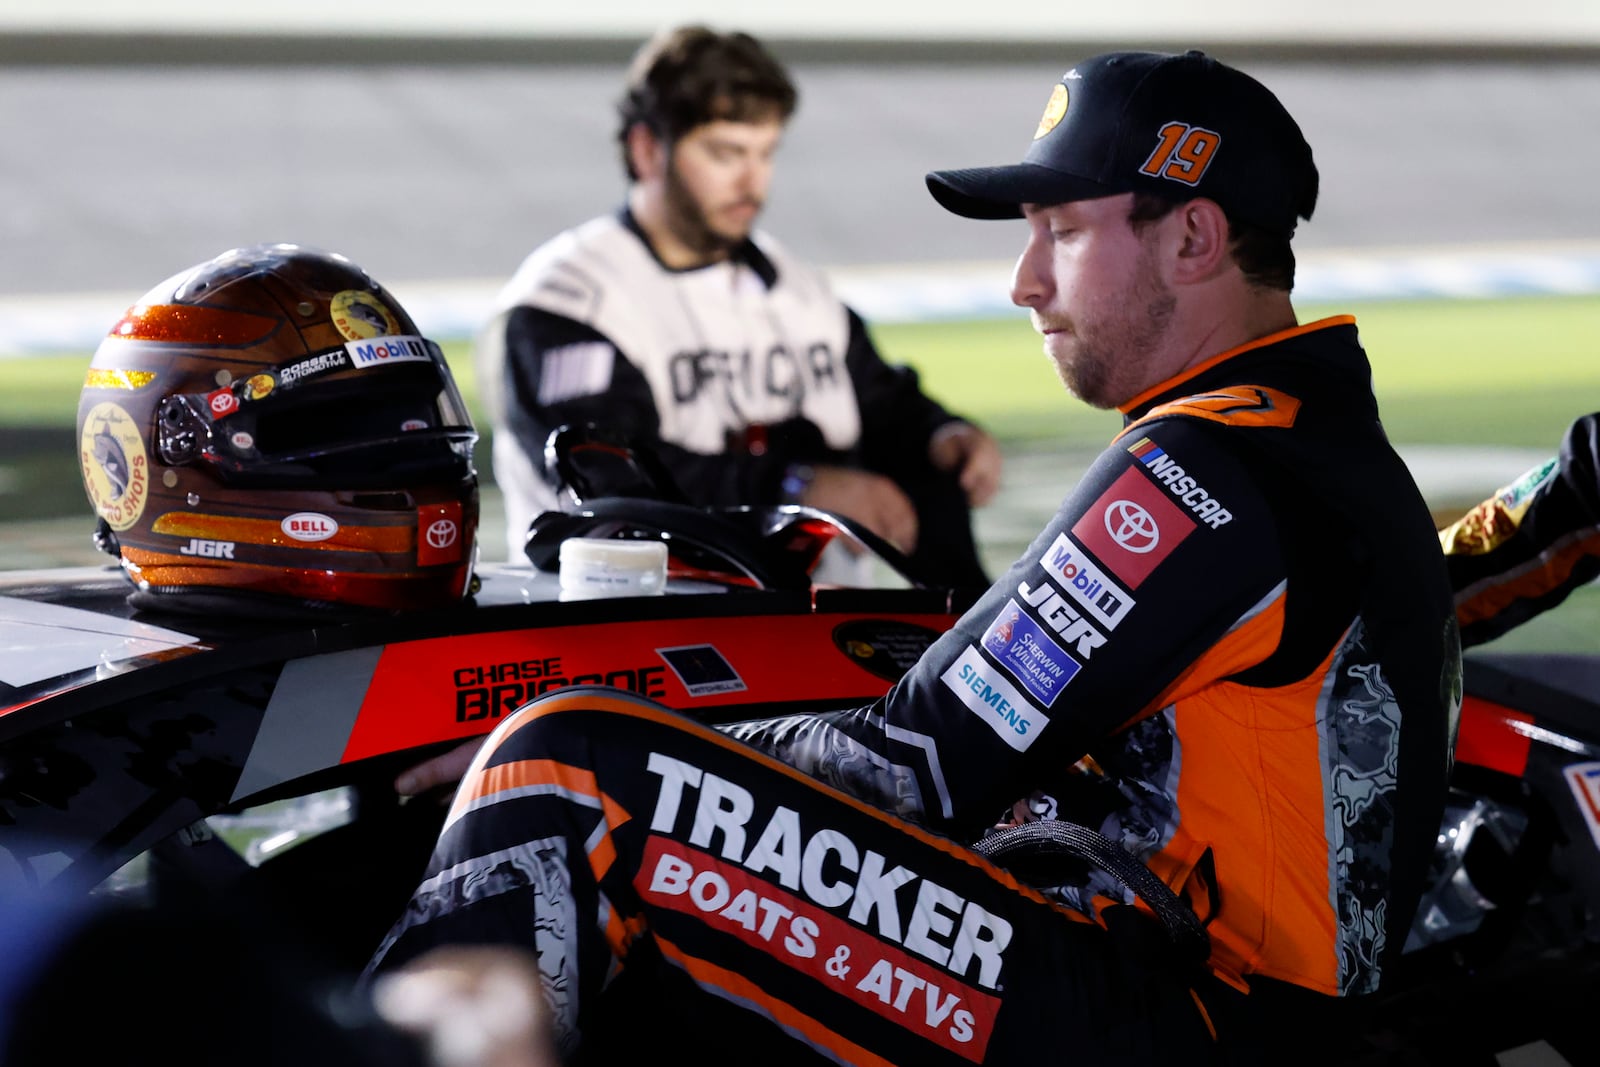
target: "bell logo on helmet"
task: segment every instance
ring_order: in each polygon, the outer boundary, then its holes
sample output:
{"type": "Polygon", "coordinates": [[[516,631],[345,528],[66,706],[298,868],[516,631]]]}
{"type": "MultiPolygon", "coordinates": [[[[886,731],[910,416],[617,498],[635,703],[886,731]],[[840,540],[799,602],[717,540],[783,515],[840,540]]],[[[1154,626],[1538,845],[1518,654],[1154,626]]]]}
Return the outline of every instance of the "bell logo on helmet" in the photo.
{"type": "Polygon", "coordinates": [[[303,542],[318,542],[327,540],[339,532],[339,523],[327,515],[311,512],[299,512],[284,518],[280,525],[284,534],[295,540],[303,542]]]}

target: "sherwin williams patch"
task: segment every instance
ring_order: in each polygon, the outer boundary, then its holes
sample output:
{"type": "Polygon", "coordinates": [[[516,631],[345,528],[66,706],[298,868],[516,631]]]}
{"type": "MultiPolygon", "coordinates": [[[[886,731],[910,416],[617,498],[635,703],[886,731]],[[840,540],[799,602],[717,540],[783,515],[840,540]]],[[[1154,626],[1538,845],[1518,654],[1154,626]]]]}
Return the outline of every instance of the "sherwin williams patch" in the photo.
{"type": "Polygon", "coordinates": [[[1006,671],[1014,678],[1045,708],[1051,707],[1063,688],[1082,666],[1061,648],[1014,600],[1009,600],[985,633],[983,643],[1006,671]]]}

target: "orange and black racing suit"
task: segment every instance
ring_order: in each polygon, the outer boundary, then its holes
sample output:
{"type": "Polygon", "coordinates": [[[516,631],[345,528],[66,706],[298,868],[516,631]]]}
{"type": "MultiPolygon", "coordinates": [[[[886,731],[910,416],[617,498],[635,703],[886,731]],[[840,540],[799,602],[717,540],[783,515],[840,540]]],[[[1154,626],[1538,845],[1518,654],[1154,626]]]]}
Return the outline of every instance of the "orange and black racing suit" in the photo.
{"type": "MultiPolygon", "coordinates": [[[[424,881],[372,964],[378,971],[445,941],[516,941],[536,948],[565,1049],[600,1055],[627,1036],[702,1053],[715,1041],[767,1060],[802,1053],[844,1063],[1036,1062],[1042,1053],[1086,1063],[1236,1056],[1267,1024],[1266,989],[1330,1005],[1373,989],[1404,938],[1440,818],[1459,683],[1459,645],[1436,532],[1410,475],[1384,439],[1353,322],[1344,317],[1282,332],[1220,355],[1129,403],[1126,424],[1020,559],[882,699],[862,709],[709,728],[628,693],[569,689],[528,704],[496,729],[464,779],[424,881]],[[1143,913],[1124,887],[1092,872],[1045,892],[1024,885],[963,847],[1016,807],[1032,818],[1058,813],[1110,837],[1191,902],[1210,932],[1211,957],[1199,968],[1133,949],[1143,913]],[[606,1011],[611,997],[643,983],[669,1032],[606,1011]]],[[[1290,1056],[1303,1061],[1329,1035],[1299,1032],[1290,1056]]]]}
{"type": "Polygon", "coordinates": [[[1593,413],[1576,418],[1567,430],[1557,454],[1505,486],[1440,533],[1454,590],[1464,646],[1486,643],[1563,601],[1574,589],[1600,576],[1600,414],[1593,413]]]}

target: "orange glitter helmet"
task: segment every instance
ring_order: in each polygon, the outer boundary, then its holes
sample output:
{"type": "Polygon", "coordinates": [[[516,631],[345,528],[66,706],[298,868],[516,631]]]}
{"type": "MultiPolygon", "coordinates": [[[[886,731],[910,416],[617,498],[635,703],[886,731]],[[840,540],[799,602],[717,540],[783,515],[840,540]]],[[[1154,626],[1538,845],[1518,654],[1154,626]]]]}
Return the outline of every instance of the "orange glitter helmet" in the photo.
{"type": "Polygon", "coordinates": [[[343,256],[297,245],[273,244],[234,249],[154,287],[115,324],[94,355],[80,398],[77,425],[84,488],[98,516],[96,543],[118,559],[136,588],[129,598],[139,608],[265,614],[356,608],[402,611],[444,606],[468,595],[476,549],[478,485],[471,452],[478,437],[444,358],[385,289],[343,256]]]}

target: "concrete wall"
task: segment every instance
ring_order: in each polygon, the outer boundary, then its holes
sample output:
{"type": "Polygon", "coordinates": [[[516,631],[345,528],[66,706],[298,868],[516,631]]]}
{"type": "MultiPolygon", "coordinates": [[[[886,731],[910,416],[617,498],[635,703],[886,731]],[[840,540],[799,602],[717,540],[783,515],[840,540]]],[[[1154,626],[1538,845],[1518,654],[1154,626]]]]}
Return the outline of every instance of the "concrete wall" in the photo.
{"type": "Polygon", "coordinates": [[[1137,0],[1131,3],[1042,4],[1034,0],[931,0],[915,4],[897,0],[810,0],[806,3],[754,5],[740,0],[700,0],[694,3],[641,0],[450,0],[346,0],[337,4],[319,0],[239,0],[10,0],[0,7],[0,30],[40,32],[223,34],[227,33],[560,37],[640,37],[661,24],[690,20],[738,26],[768,37],[915,40],[961,42],[1051,40],[1096,41],[1186,40],[1327,45],[1346,43],[1476,45],[1600,43],[1600,5],[1593,0],[1526,0],[1520,3],[1463,3],[1458,0],[1345,0],[1338,4],[1275,0],[1137,0]]]}

